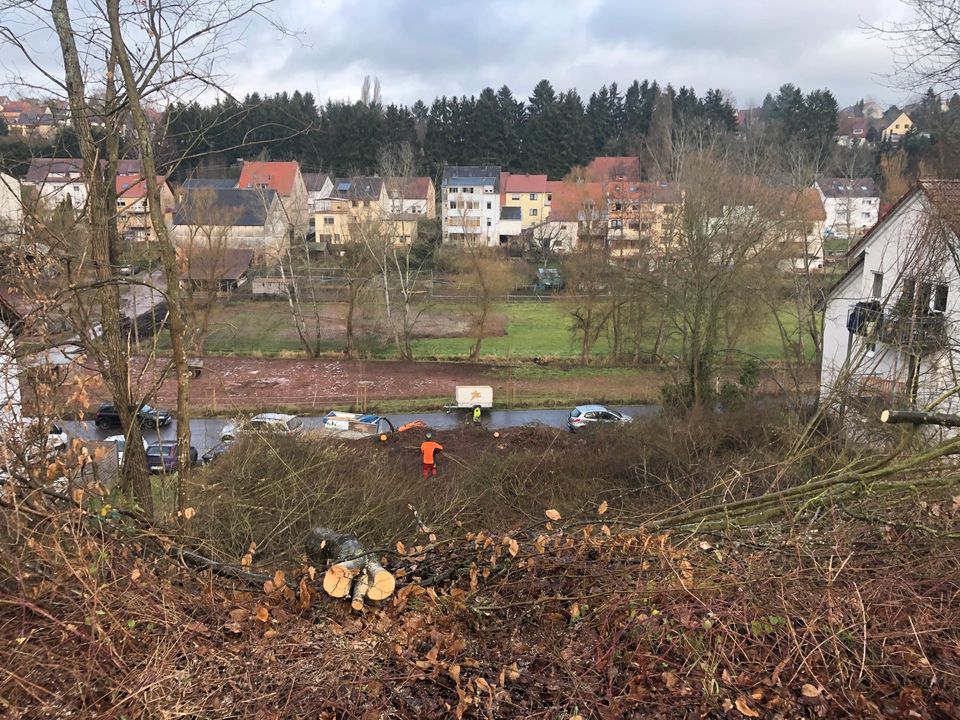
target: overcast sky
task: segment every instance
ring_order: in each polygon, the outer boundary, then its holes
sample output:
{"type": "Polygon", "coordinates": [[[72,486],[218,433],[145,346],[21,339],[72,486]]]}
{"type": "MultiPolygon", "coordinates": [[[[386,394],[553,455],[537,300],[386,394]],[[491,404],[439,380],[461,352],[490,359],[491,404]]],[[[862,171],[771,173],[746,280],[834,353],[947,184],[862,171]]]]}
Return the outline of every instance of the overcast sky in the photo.
{"type": "Polygon", "coordinates": [[[278,39],[266,49],[263,36],[249,41],[258,51],[239,54],[257,61],[237,66],[232,79],[235,91],[310,89],[320,98],[357,98],[364,75],[379,77],[385,102],[408,103],[441,95],[475,94],[487,86],[507,85],[519,96],[526,97],[537,81],[547,77],[558,91],[574,87],[586,98],[599,85],[615,81],[624,87],[635,78],[692,86],[700,93],[714,86],[731,92],[741,107],[790,81],[806,90],[828,86],[843,106],[867,95],[886,103],[903,100],[900,93],[886,87],[882,76],[891,70],[890,48],[862,28],[904,17],[901,0],[691,0],[430,0],[281,0],[276,12],[287,26],[302,33],[297,40],[278,39]]]}
{"type": "MultiPolygon", "coordinates": [[[[357,98],[365,75],[380,78],[383,102],[409,103],[442,95],[478,94],[484,87],[507,84],[518,97],[526,98],[538,80],[548,78],[557,91],[575,88],[586,98],[601,85],[616,81],[623,89],[634,79],[691,86],[701,95],[710,87],[729,91],[741,108],[757,102],[788,81],[807,91],[827,86],[843,106],[867,96],[886,104],[905,101],[903,94],[885,85],[892,63],[890,48],[863,28],[904,18],[905,8],[899,0],[507,0],[275,0],[274,15],[296,35],[285,37],[260,20],[245,26],[223,67],[226,86],[234,93],[311,90],[319,100],[357,98]]],[[[0,47],[0,71],[28,73],[11,49],[0,47]]],[[[54,37],[48,32],[27,36],[57,57],[54,37]]]]}

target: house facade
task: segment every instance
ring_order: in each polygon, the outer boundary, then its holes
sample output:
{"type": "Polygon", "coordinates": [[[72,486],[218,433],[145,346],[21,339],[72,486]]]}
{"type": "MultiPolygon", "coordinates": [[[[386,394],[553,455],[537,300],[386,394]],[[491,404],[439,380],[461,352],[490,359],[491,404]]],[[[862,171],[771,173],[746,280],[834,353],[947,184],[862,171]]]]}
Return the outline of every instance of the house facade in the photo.
{"type": "Polygon", "coordinates": [[[449,166],[444,169],[441,191],[441,202],[442,236],[444,241],[455,244],[476,244],[492,246],[508,242],[508,236],[500,233],[500,182],[501,168],[497,166],[449,166]]]}
{"type": "Polygon", "coordinates": [[[320,201],[329,197],[333,190],[333,182],[329,175],[322,173],[302,173],[307,192],[309,212],[313,216],[319,209],[320,201]]]}
{"type": "Polygon", "coordinates": [[[879,219],[880,197],[875,182],[870,178],[847,179],[843,178],[822,178],[814,182],[813,187],[819,195],[825,211],[824,232],[827,236],[834,236],[844,238],[853,238],[861,236],[866,230],[874,226],[879,219]]]}
{"type": "MultiPolygon", "coordinates": [[[[151,216],[147,195],[146,183],[141,177],[133,175],[116,177],[116,193],[118,228],[122,237],[131,242],[154,242],[158,240],[151,216]]],[[[159,175],[155,180],[160,190],[161,208],[166,222],[169,223],[173,216],[175,201],[174,195],[165,178],[159,175]]]]}
{"type": "Polygon", "coordinates": [[[875,415],[881,409],[923,408],[946,394],[950,395],[937,406],[938,412],[960,412],[960,398],[947,392],[956,387],[956,335],[960,327],[960,274],[949,247],[956,243],[960,203],[960,181],[921,181],[868,233],[850,251],[850,269],[826,294],[821,373],[821,398],[835,406],[860,403],[875,415]]]}
{"type": "Polygon", "coordinates": [[[20,183],[17,179],[4,173],[0,173],[0,241],[5,242],[15,240],[19,237],[23,223],[23,212],[20,183]]]}
{"type": "Polygon", "coordinates": [[[643,251],[661,248],[673,233],[675,222],[679,222],[683,195],[676,184],[664,182],[643,182],[623,180],[613,180],[604,184],[607,203],[608,235],[612,254],[623,257],[631,256],[643,251]]]}
{"type": "Polygon", "coordinates": [[[893,119],[882,131],[881,136],[881,140],[888,140],[896,144],[900,142],[903,138],[912,128],[914,123],[906,113],[901,112],[898,116],[893,119]]]}
{"type": "Polygon", "coordinates": [[[502,172],[500,179],[500,200],[502,208],[520,208],[522,229],[526,229],[544,223],[548,218],[550,213],[551,197],[547,186],[548,182],[546,175],[527,175],[502,172]]]}
{"type": "Polygon", "coordinates": [[[386,229],[379,226],[387,218],[389,205],[384,180],[378,177],[360,177],[338,178],[333,181],[333,190],[329,197],[320,200],[314,219],[316,241],[336,244],[363,241],[365,235],[370,237],[386,229]]]}
{"type": "Polygon", "coordinates": [[[282,212],[297,238],[304,238],[307,234],[310,217],[308,191],[297,161],[272,162],[245,161],[236,188],[247,190],[263,190],[270,189],[276,192],[282,212]]]}
{"type": "Polygon", "coordinates": [[[436,194],[435,185],[430,177],[393,177],[385,179],[388,204],[388,210],[391,215],[413,215],[428,219],[436,218],[436,194]]]}
{"type": "Polygon", "coordinates": [[[546,246],[553,252],[572,252],[582,245],[603,247],[607,236],[606,205],[602,184],[597,182],[550,181],[547,186],[551,199],[551,210],[548,220],[530,230],[532,242],[542,248],[546,246]]]}
{"type": "Polygon", "coordinates": [[[87,183],[83,173],[83,160],[70,158],[34,158],[22,182],[23,188],[28,191],[41,207],[51,210],[67,201],[78,214],[85,207],[87,199],[87,183]]]}
{"type": "Polygon", "coordinates": [[[182,252],[190,252],[198,248],[204,248],[208,251],[224,248],[253,250],[256,264],[276,263],[290,248],[290,226],[287,214],[274,189],[202,188],[182,191],[181,200],[172,220],[173,239],[182,252]]]}

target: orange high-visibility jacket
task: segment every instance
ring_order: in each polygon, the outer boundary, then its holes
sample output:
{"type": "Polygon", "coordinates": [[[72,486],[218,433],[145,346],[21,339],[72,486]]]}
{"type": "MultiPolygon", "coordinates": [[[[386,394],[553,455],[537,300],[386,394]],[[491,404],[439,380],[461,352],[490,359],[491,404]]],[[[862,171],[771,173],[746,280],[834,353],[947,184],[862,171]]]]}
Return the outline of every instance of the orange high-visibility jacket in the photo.
{"type": "Polygon", "coordinates": [[[430,440],[422,443],[420,447],[424,464],[433,464],[435,461],[435,452],[443,450],[443,446],[435,441],[430,440]]]}

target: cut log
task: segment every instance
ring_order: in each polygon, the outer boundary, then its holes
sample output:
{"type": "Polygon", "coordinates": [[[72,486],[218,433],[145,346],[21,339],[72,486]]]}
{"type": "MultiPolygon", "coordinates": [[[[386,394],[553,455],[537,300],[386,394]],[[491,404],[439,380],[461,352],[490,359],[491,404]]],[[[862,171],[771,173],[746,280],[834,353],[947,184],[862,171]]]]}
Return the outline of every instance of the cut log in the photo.
{"type": "Polygon", "coordinates": [[[312,563],[319,566],[332,562],[324,575],[323,588],[328,595],[337,598],[351,597],[354,609],[362,609],[364,597],[379,601],[387,598],[395,591],[395,577],[381,565],[376,556],[366,551],[354,535],[336,532],[327,528],[318,527],[311,530],[305,541],[305,549],[312,563]]]}
{"type": "Polygon", "coordinates": [[[880,417],[881,422],[891,424],[934,425],[946,427],[960,427],[960,415],[945,414],[921,411],[895,410],[883,410],[880,417]]]}
{"type": "Polygon", "coordinates": [[[368,576],[366,572],[362,572],[358,576],[354,584],[352,595],[351,606],[354,611],[360,611],[363,609],[364,599],[367,596],[369,588],[368,576]]]}
{"type": "Polygon", "coordinates": [[[378,563],[374,561],[369,563],[366,568],[367,581],[369,586],[367,593],[367,597],[375,601],[381,601],[391,596],[395,590],[396,582],[394,575],[385,569],[378,563]]]}

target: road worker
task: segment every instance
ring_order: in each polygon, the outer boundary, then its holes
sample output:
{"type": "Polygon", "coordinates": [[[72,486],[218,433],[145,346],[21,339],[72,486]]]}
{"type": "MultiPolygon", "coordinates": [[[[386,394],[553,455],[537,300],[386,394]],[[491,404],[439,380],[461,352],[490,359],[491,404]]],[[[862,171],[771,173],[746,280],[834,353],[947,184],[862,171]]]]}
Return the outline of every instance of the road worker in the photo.
{"type": "Polygon", "coordinates": [[[475,425],[479,425],[481,421],[481,407],[478,405],[473,408],[473,421],[475,425]]]}
{"type": "Polygon", "coordinates": [[[432,433],[428,432],[425,440],[420,446],[420,451],[422,455],[422,470],[424,479],[428,479],[431,475],[437,477],[437,453],[443,452],[443,446],[432,439],[432,433]]]}

